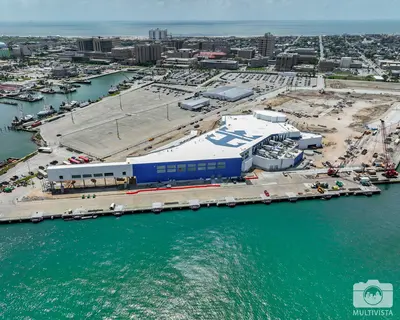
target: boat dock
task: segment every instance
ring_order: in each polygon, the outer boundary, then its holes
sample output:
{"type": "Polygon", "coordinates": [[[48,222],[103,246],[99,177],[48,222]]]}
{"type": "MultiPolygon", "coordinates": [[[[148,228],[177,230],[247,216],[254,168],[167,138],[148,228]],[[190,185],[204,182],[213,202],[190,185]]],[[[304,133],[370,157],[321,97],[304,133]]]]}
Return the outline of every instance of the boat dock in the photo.
{"type": "MultiPolygon", "coordinates": [[[[149,213],[157,214],[174,210],[200,210],[210,207],[229,207],[233,208],[240,205],[257,204],[273,205],[280,202],[291,202],[294,206],[296,202],[308,200],[324,201],[345,196],[370,196],[381,193],[380,189],[374,185],[368,186],[362,186],[354,182],[345,181],[345,187],[338,190],[328,189],[321,193],[314,189],[310,189],[303,179],[298,179],[294,176],[293,182],[281,185],[260,180],[258,185],[247,185],[246,183],[233,185],[229,184],[206,188],[179,190],[167,190],[152,192],[146,192],[133,194],[126,191],[104,192],[97,193],[95,198],[82,197],[82,193],[58,195],[48,199],[37,199],[19,202],[6,214],[0,214],[0,223],[4,224],[26,222],[40,222],[44,220],[60,219],[69,220],[83,220],[107,216],[114,216],[118,217],[123,215],[149,213]],[[269,190],[270,196],[265,196],[265,189],[269,190]]],[[[325,180],[334,186],[335,179],[329,178],[325,180]]],[[[0,205],[0,212],[4,212],[0,205]]]]}

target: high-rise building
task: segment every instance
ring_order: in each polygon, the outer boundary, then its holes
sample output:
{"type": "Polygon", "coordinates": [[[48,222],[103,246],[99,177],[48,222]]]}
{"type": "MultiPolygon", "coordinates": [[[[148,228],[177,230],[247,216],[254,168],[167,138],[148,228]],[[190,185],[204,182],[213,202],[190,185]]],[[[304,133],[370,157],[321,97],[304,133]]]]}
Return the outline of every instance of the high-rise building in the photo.
{"type": "Polygon", "coordinates": [[[105,52],[111,52],[113,47],[115,46],[115,40],[111,38],[92,37],[94,38],[90,38],[78,39],[77,42],[78,50],[88,52],[88,51],[105,52]]]}
{"type": "Polygon", "coordinates": [[[142,63],[153,62],[155,63],[156,61],[161,59],[161,55],[162,51],[161,45],[157,44],[148,44],[144,45],[139,45],[135,46],[135,50],[134,51],[135,55],[136,63],[142,63]]]}
{"type": "Polygon", "coordinates": [[[275,45],[275,37],[270,33],[266,33],[264,36],[259,38],[258,41],[258,53],[262,56],[267,56],[271,58],[273,56],[275,45]]]}
{"type": "Polygon", "coordinates": [[[277,56],[276,63],[276,70],[279,71],[290,71],[298,62],[299,54],[295,53],[281,53],[277,56]]]}
{"type": "Polygon", "coordinates": [[[168,38],[168,36],[167,29],[162,29],[156,28],[158,29],[153,29],[149,30],[149,39],[152,40],[164,40],[168,38]]]}

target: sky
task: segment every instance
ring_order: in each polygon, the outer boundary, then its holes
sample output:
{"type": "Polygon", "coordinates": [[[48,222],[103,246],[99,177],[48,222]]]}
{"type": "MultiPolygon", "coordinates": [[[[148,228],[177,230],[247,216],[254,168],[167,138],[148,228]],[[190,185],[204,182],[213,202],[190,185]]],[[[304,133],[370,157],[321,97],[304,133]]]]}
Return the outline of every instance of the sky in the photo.
{"type": "Polygon", "coordinates": [[[0,0],[0,21],[134,21],[169,21],[192,20],[370,20],[385,19],[400,20],[400,0],[140,0],[8,0],[0,0]]]}

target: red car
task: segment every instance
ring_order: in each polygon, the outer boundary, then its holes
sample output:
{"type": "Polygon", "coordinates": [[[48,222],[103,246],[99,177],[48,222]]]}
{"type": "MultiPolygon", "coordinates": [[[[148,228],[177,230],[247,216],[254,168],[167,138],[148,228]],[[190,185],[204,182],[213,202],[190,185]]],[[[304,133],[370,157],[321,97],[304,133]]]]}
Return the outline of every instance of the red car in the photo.
{"type": "Polygon", "coordinates": [[[264,192],[265,196],[269,197],[270,195],[268,191],[266,190],[264,190],[264,192]]]}

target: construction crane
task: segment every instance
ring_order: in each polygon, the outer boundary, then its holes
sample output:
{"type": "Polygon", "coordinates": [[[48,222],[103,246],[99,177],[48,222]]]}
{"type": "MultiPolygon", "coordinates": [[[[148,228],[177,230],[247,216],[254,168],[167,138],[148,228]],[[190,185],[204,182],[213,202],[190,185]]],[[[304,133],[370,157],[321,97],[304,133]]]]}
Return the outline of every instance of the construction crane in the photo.
{"type": "Polygon", "coordinates": [[[328,162],[329,168],[327,172],[327,175],[333,177],[337,177],[339,176],[339,172],[340,168],[343,168],[345,164],[345,161],[343,161],[337,166],[336,167],[329,163],[328,162]]]}
{"type": "Polygon", "coordinates": [[[391,161],[388,149],[386,144],[387,142],[387,134],[385,125],[385,121],[381,119],[381,124],[382,140],[383,144],[384,158],[385,172],[383,175],[387,178],[395,178],[398,176],[398,172],[395,169],[395,165],[391,161]]]}

